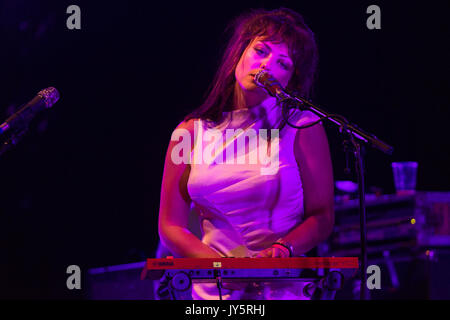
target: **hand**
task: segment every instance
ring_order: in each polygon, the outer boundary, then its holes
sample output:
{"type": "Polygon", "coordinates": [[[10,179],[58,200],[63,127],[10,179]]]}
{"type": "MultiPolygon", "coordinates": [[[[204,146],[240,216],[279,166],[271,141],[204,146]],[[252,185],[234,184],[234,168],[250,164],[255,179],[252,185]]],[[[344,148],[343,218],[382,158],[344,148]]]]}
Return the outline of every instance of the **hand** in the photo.
{"type": "Polygon", "coordinates": [[[281,245],[275,244],[270,247],[259,252],[255,257],[262,257],[281,258],[286,258],[290,256],[289,250],[281,245]]]}

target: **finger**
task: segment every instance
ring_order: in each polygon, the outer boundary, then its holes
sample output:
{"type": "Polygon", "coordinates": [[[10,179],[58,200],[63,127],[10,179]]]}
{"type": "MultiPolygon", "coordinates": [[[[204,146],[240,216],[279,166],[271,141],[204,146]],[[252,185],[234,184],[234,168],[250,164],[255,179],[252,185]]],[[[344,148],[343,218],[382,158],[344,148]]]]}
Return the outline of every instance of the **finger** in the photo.
{"type": "Polygon", "coordinates": [[[273,253],[272,257],[283,258],[288,257],[288,256],[285,251],[279,248],[273,248],[272,253],[273,251],[273,253]]]}
{"type": "Polygon", "coordinates": [[[283,257],[283,258],[291,256],[288,250],[288,249],[281,246],[277,245],[274,244],[272,247],[274,252],[273,257],[283,257]]]}
{"type": "Polygon", "coordinates": [[[283,255],[280,249],[276,248],[275,248],[273,249],[272,250],[273,254],[272,257],[276,258],[283,257],[283,255]]]}
{"type": "Polygon", "coordinates": [[[257,257],[264,257],[262,258],[268,257],[272,257],[273,253],[273,249],[271,248],[267,248],[269,249],[266,249],[258,253],[257,257]]]}

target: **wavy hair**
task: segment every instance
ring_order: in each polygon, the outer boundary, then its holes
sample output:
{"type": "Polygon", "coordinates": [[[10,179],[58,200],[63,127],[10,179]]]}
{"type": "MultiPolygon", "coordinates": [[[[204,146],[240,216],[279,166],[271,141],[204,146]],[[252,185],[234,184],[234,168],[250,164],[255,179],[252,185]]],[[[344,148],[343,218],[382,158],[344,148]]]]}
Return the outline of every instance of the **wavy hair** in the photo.
{"type": "Polygon", "coordinates": [[[287,44],[290,56],[294,64],[294,72],[287,86],[288,90],[295,92],[305,98],[309,99],[311,95],[314,81],[315,81],[318,62],[318,50],[314,35],[300,14],[288,8],[281,8],[274,10],[256,9],[241,15],[228,26],[228,31],[231,27],[234,31],[224,53],[219,67],[215,75],[204,103],[190,114],[185,117],[185,121],[195,118],[211,121],[217,124],[223,120],[223,112],[232,107],[235,84],[235,69],[243,53],[253,39],[257,37],[261,37],[266,40],[276,42],[283,42],[287,44]]]}

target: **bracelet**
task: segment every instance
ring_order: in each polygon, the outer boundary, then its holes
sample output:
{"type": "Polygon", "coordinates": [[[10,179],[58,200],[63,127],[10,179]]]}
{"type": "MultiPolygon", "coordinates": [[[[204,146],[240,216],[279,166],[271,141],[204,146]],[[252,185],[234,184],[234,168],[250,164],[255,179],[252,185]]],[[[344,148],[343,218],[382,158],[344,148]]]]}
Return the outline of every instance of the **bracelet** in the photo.
{"type": "Polygon", "coordinates": [[[293,247],[288,243],[281,239],[278,240],[271,245],[279,245],[285,248],[289,251],[289,257],[293,257],[294,256],[293,247]]]}
{"type": "Polygon", "coordinates": [[[272,248],[276,247],[280,247],[284,249],[285,249],[285,250],[281,250],[285,252],[285,251],[286,249],[288,253],[288,257],[289,257],[293,256],[291,255],[291,251],[285,246],[279,243],[273,243],[272,246],[272,248]]]}

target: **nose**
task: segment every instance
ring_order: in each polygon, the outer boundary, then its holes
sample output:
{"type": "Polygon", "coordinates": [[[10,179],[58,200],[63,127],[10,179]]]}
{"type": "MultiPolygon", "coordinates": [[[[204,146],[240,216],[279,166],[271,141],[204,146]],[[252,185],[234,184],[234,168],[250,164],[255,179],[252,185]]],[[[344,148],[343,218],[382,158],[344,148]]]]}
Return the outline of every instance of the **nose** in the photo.
{"type": "Polygon", "coordinates": [[[262,60],[260,65],[260,69],[263,69],[267,71],[270,71],[270,67],[272,63],[273,57],[273,56],[274,55],[270,54],[262,60]]]}

